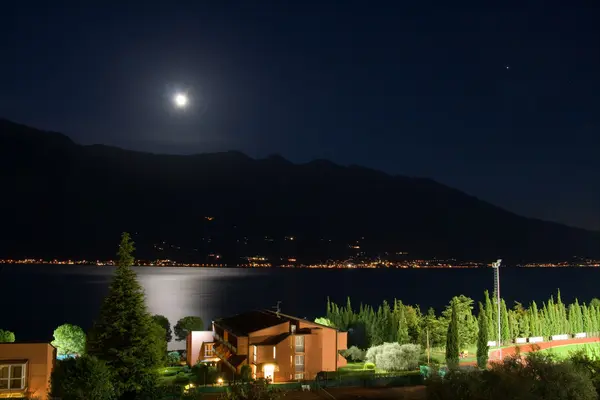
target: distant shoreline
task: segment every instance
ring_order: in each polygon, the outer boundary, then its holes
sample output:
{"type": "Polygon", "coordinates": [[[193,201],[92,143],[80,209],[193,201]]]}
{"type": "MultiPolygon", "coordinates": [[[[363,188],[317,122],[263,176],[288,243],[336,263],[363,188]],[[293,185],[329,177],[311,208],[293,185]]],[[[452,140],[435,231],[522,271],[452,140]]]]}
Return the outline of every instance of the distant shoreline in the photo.
{"type": "MultiPolygon", "coordinates": [[[[351,263],[345,262],[326,264],[291,264],[274,265],[266,263],[262,264],[241,264],[231,265],[223,263],[206,264],[192,263],[180,263],[168,260],[168,262],[160,261],[153,262],[139,261],[134,267],[153,268],[158,267],[228,269],[347,269],[351,270],[360,269],[465,269],[490,268],[491,266],[484,263],[470,262],[459,262],[451,263],[447,261],[416,260],[403,263],[351,263]]],[[[0,260],[0,265],[24,265],[83,266],[112,267],[116,265],[114,261],[92,261],[54,260],[50,261],[37,259],[15,260],[0,260]]],[[[600,267],[600,261],[594,260],[588,260],[580,263],[564,262],[530,263],[504,266],[504,268],[595,268],[600,267]]]]}

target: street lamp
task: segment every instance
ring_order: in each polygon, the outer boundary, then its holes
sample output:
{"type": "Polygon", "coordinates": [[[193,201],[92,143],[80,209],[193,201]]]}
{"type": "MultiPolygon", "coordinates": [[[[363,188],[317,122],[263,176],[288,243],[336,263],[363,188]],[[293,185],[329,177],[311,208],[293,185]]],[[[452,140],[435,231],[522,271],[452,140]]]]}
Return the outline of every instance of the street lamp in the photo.
{"type": "Polygon", "coordinates": [[[497,309],[497,327],[498,331],[497,342],[498,348],[499,360],[502,360],[501,337],[501,308],[500,285],[499,268],[503,260],[499,259],[495,262],[491,264],[494,270],[494,288],[496,293],[497,309]]]}

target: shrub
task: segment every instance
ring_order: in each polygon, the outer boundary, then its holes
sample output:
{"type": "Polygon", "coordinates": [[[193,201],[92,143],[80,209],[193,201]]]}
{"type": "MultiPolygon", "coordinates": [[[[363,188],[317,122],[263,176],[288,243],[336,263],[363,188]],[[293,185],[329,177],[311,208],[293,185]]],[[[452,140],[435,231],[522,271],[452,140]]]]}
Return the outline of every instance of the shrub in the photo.
{"type": "Polygon", "coordinates": [[[234,384],[223,394],[218,398],[221,400],[276,400],[283,396],[281,390],[273,388],[267,381],[263,379],[257,380],[249,383],[239,384],[234,384]]]}
{"type": "Polygon", "coordinates": [[[69,358],[58,362],[53,370],[50,381],[51,388],[49,393],[51,398],[59,398],[63,400],[111,400],[116,398],[115,390],[112,383],[112,375],[105,363],[94,357],[84,356],[77,358],[69,358]]]}
{"type": "Polygon", "coordinates": [[[349,349],[342,351],[341,355],[349,361],[354,362],[360,362],[364,361],[366,356],[366,351],[362,350],[355,346],[351,346],[349,349]]]}
{"type": "Polygon", "coordinates": [[[549,356],[541,354],[530,354],[525,358],[517,356],[507,358],[501,363],[495,364],[487,371],[472,370],[468,372],[461,369],[452,370],[446,374],[443,380],[435,376],[428,380],[427,396],[429,400],[477,400],[481,399],[494,400],[508,399],[521,400],[539,399],[550,400],[590,400],[598,398],[589,373],[574,362],[569,361],[557,362],[549,356]]]}
{"type": "Polygon", "coordinates": [[[188,375],[187,374],[183,372],[180,372],[175,376],[174,383],[179,384],[185,384],[189,383],[190,379],[188,375]]]}
{"type": "Polygon", "coordinates": [[[181,359],[179,352],[175,351],[173,351],[168,353],[167,358],[169,365],[177,365],[180,363],[181,359]]]}
{"type": "Polygon", "coordinates": [[[250,366],[246,364],[244,364],[241,368],[240,373],[240,377],[242,381],[243,382],[247,382],[251,380],[252,380],[252,371],[250,366]]]}
{"type": "Polygon", "coordinates": [[[367,351],[366,357],[367,361],[375,364],[380,369],[387,371],[397,371],[410,370],[418,368],[421,349],[419,345],[409,344],[401,345],[397,343],[385,343],[381,345],[372,347],[367,351]]]}
{"type": "Polygon", "coordinates": [[[575,365],[583,369],[589,373],[591,377],[592,382],[599,396],[600,396],[600,353],[594,349],[582,349],[571,354],[569,361],[575,365]]]}

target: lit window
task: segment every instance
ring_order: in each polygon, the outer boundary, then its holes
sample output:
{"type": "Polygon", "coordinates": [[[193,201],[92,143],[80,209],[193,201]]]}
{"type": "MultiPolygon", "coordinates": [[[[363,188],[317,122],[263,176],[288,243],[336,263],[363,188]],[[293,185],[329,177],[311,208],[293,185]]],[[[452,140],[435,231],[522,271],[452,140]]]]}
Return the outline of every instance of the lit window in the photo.
{"type": "Polygon", "coordinates": [[[295,377],[295,380],[303,380],[304,378],[304,373],[296,373],[294,377],[295,377]]]}
{"type": "Polygon", "coordinates": [[[257,361],[257,346],[255,346],[257,345],[253,346],[253,361],[256,365],[257,361]]]}
{"type": "Polygon", "coordinates": [[[11,390],[24,389],[26,386],[26,364],[12,364],[10,365],[0,365],[0,390],[11,390]]]}
{"type": "Polygon", "coordinates": [[[305,346],[304,348],[305,343],[304,336],[300,335],[301,336],[295,336],[295,351],[298,352],[304,352],[305,350],[305,346]]]}
{"type": "Polygon", "coordinates": [[[273,359],[276,359],[276,348],[277,347],[273,346],[273,359]]]}
{"type": "Polygon", "coordinates": [[[209,344],[205,344],[205,357],[210,357],[214,356],[214,344],[210,343],[209,344]]]}
{"type": "Polygon", "coordinates": [[[295,355],[295,371],[298,372],[304,372],[304,355],[295,355]]]}

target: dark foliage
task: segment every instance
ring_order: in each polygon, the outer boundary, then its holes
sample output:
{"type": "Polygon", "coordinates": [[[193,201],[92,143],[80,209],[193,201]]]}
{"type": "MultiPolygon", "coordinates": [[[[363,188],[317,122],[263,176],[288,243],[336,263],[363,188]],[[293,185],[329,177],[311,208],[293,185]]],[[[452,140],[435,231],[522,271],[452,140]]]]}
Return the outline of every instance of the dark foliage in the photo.
{"type": "Polygon", "coordinates": [[[505,359],[502,364],[494,364],[490,370],[464,370],[458,369],[452,370],[442,379],[435,377],[428,380],[427,394],[428,400],[588,400],[596,400],[598,396],[591,379],[589,372],[575,363],[569,361],[557,362],[550,357],[535,352],[524,358],[519,356],[505,359]]]}
{"type": "Polygon", "coordinates": [[[63,400],[112,400],[116,398],[116,394],[112,382],[113,377],[109,369],[105,363],[92,356],[85,355],[77,358],[68,358],[61,361],[57,361],[52,373],[50,383],[51,387],[49,395],[53,398],[59,398],[63,400]]]}
{"type": "Polygon", "coordinates": [[[172,331],[169,319],[162,315],[155,315],[152,317],[154,321],[164,329],[166,333],[165,338],[167,343],[171,341],[173,339],[172,336],[172,331]]]}

